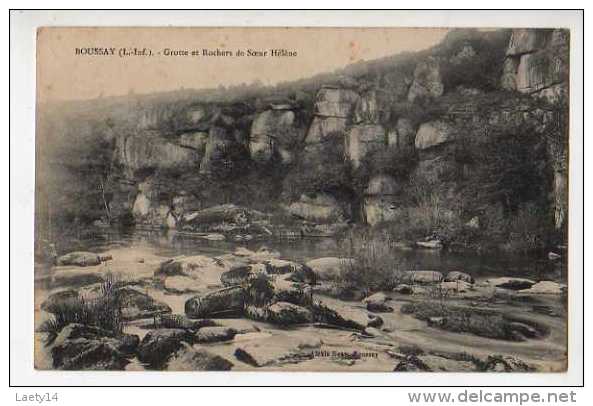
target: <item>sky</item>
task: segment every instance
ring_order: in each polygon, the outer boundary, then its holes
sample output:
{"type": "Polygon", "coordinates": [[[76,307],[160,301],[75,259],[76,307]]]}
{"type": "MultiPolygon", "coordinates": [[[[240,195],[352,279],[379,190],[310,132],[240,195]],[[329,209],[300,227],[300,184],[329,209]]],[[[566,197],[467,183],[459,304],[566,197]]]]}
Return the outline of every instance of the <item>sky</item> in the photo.
{"type": "Polygon", "coordinates": [[[140,28],[68,28],[53,27],[40,29],[37,34],[37,95],[40,102],[89,99],[127,94],[131,92],[142,94],[180,89],[196,89],[235,85],[257,81],[269,84],[309,77],[319,73],[328,72],[362,60],[370,60],[407,51],[416,51],[428,48],[441,41],[449,29],[443,28],[179,28],[164,27],[140,28]],[[270,49],[284,49],[297,54],[291,57],[270,57],[270,49]],[[203,49],[229,51],[233,56],[202,56],[203,49]],[[134,48],[146,54],[120,56],[120,49],[132,50],[134,48]],[[88,55],[88,48],[101,48],[106,55],[88,55]],[[248,50],[263,52],[268,51],[267,56],[248,56],[248,50]],[[167,49],[184,52],[188,55],[165,55],[167,49]],[[113,55],[104,51],[106,47],[114,51],[113,55]],[[241,57],[236,55],[238,50],[245,52],[241,57]]]}

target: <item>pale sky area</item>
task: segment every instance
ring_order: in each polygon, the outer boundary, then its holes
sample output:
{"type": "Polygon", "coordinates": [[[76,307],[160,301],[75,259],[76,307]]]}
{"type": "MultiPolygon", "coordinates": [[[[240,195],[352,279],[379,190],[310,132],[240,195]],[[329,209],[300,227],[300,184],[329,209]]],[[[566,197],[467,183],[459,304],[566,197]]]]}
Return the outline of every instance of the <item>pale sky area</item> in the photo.
{"type": "Polygon", "coordinates": [[[449,29],[431,28],[43,28],[38,33],[38,101],[86,99],[127,94],[131,89],[137,94],[142,94],[186,88],[198,89],[251,83],[256,80],[269,84],[309,77],[319,73],[328,72],[362,60],[370,60],[407,51],[418,51],[434,45],[442,40],[449,29]],[[190,56],[194,49],[201,53],[204,48],[211,50],[231,51],[235,56],[236,51],[282,49],[297,52],[297,57],[264,57],[248,56],[218,57],[190,56]],[[115,55],[76,55],[76,48],[115,48],[115,55]],[[118,56],[120,48],[134,48],[152,50],[152,56],[118,56]],[[188,50],[189,56],[164,56],[165,48],[173,50],[188,50]]]}

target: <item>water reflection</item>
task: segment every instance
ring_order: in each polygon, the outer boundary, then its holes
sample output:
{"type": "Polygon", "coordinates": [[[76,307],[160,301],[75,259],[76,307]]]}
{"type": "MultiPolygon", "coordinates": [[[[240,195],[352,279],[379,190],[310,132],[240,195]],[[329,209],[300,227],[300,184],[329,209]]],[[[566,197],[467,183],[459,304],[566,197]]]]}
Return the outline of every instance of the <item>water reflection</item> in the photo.
{"type": "MultiPolygon", "coordinates": [[[[243,241],[239,242],[229,241],[212,241],[178,232],[133,229],[125,230],[100,229],[89,231],[84,239],[57,242],[60,254],[74,250],[85,250],[101,252],[116,248],[146,246],[153,248],[159,256],[170,257],[182,255],[219,255],[233,251],[238,247],[245,247],[255,251],[263,246],[280,252],[283,258],[304,262],[314,258],[329,256],[344,256],[348,251],[345,242],[331,238],[308,238],[288,240],[243,241]]],[[[483,255],[424,249],[410,250],[401,250],[394,248],[397,261],[394,265],[404,270],[415,269],[435,270],[443,272],[458,270],[469,273],[476,278],[495,276],[513,276],[530,278],[538,280],[551,280],[566,282],[566,267],[563,261],[552,262],[544,256],[515,255],[507,253],[487,254],[483,255]]]]}

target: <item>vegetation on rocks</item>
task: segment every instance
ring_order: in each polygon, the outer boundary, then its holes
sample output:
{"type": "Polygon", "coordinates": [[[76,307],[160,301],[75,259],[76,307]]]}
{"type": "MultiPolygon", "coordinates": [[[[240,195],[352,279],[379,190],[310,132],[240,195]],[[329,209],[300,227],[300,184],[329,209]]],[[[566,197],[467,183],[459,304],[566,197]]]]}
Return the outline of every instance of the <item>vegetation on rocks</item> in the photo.
{"type": "Polygon", "coordinates": [[[101,285],[99,298],[87,299],[83,296],[79,295],[54,303],[47,309],[53,315],[39,327],[37,331],[49,334],[48,335],[47,343],[49,344],[53,342],[61,330],[69,324],[74,323],[101,328],[115,334],[122,334],[125,321],[122,315],[121,305],[117,298],[115,291],[115,281],[113,277],[109,276],[105,282],[101,285]]]}

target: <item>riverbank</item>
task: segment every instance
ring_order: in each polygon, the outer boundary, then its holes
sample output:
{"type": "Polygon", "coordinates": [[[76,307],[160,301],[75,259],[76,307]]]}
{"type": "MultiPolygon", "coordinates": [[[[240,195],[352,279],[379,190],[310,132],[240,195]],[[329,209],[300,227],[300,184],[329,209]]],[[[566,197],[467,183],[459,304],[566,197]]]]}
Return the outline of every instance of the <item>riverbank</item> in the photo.
{"type": "MultiPolygon", "coordinates": [[[[227,361],[217,365],[232,365],[232,370],[369,371],[418,370],[478,371],[496,368],[519,370],[560,371],[566,367],[566,313],[563,303],[565,290],[551,293],[525,286],[518,290],[493,276],[520,276],[533,286],[544,280],[535,273],[521,275],[510,273],[508,268],[499,268],[491,275],[477,272],[471,275],[475,282],[468,285],[438,281],[426,284],[416,279],[395,289],[383,292],[385,308],[374,308],[357,296],[354,300],[340,300],[338,283],[319,269],[315,270],[316,284],[293,282],[287,287],[282,283],[296,271],[277,270],[288,264],[306,264],[320,256],[338,255],[340,248],[335,241],[325,239],[294,245],[291,249],[263,248],[261,243],[230,244],[218,241],[198,241],[162,235],[158,239],[137,235],[130,240],[108,242],[100,249],[102,256],[113,258],[94,267],[60,266],[37,270],[35,286],[35,328],[53,316],[47,311],[47,301],[61,292],[73,291],[79,294],[91,291],[111,277],[118,281],[118,289],[125,289],[132,316],[123,323],[123,334],[137,336],[140,348],[150,341],[150,337],[163,329],[160,317],[164,314],[178,315],[180,320],[198,321],[206,319],[211,326],[181,328],[183,340],[171,339],[173,343],[187,342],[189,346],[174,344],[166,362],[157,368],[200,369],[193,361],[202,351],[227,361]],[[245,264],[250,271],[263,264],[275,289],[310,289],[310,302],[297,295],[306,318],[295,324],[278,324],[268,319],[242,313],[224,319],[215,314],[191,319],[186,303],[192,298],[205,296],[224,288],[222,274],[236,268],[237,263],[245,264]],[[458,307],[473,309],[469,316],[474,324],[484,320],[500,320],[504,328],[522,335],[510,340],[478,335],[467,331],[455,331],[436,316],[426,317],[410,311],[410,304],[434,303],[438,308],[458,311],[458,307]],[[319,302],[337,311],[342,321],[319,317],[319,302]],[[184,264],[163,278],[163,264],[169,262],[184,264]],[[147,303],[162,304],[148,309],[167,309],[165,313],[152,314],[141,307],[147,303]],[[199,331],[213,335],[214,342],[198,342],[199,331]],[[360,324],[366,319],[382,321],[371,326],[360,324]],[[504,319],[511,313],[514,320],[504,319]]],[[[36,367],[40,369],[55,368],[52,352],[56,344],[44,345],[47,333],[36,333],[35,354],[36,367]]],[[[415,263],[414,269],[429,269],[427,258],[434,259],[444,255],[420,251],[401,251],[401,257],[410,259],[403,266],[415,263]]],[[[137,350],[117,364],[127,370],[155,368],[140,360],[137,350]]],[[[447,271],[462,270],[470,274],[478,265],[454,268],[445,259],[436,270],[446,277],[447,271]]],[[[554,286],[562,287],[562,278],[557,278],[554,286]]],[[[245,281],[239,281],[237,286],[245,286],[245,281]]]]}

